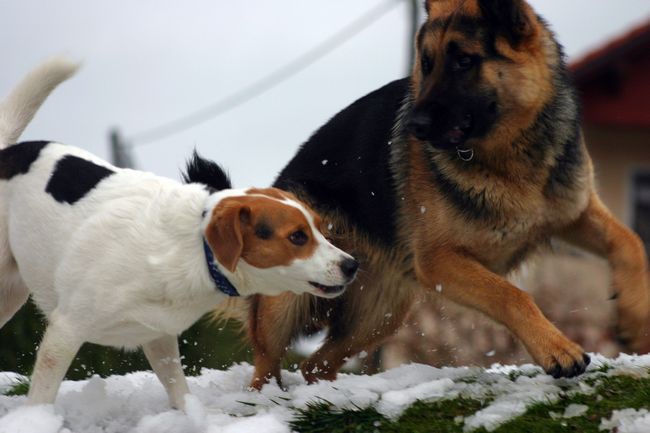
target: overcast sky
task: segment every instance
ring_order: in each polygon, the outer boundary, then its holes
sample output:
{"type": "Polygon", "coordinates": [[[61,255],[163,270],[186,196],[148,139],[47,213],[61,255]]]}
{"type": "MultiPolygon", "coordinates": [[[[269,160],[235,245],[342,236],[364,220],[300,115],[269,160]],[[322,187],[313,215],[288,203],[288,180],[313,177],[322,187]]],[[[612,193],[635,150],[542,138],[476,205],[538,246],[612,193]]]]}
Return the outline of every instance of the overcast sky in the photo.
{"type": "MultiPolygon", "coordinates": [[[[377,0],[249,0],[243,1],[105,0],[0,0],[0,94],[4,95],[29,70],[49,55],[64,53],[84,62],[80,73],[53,94],[24,135],[23,139],[52,139],[88,149],[104,158],[108,156],[107,133],[110,126],[117,125],[126,137],[193,112],[227,96],[305,52],[381,2],[377,0]]],[[[283,84],[244,105],[189,130],[152,143],[136,146],[135,155],[139,168],[175,178],[193,148],[226,165],[237,186],[267,185],[305,139],[331,116],[357,98],[405,74],[408,55],[407,36],[407,7],[405,1],[393,0],[398,4],[363,32],[283,84]]],[[[532,4],[552,25],[571,58],[575,58],[650,18],[650,0],[531,0],[532,4]]]]}

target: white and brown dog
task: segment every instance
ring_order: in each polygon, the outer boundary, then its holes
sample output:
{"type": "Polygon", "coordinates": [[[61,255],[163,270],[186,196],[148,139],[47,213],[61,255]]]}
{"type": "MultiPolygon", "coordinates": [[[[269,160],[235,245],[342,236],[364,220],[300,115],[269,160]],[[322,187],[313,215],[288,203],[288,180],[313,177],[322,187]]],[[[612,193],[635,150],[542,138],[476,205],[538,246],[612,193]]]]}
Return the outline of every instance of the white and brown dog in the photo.
{"type": "Polygon", "coordinates": [[[63,378],[78,349],[85,342],[128,348],[142,347],[149,362],[166,389],[173,407],[183,408],[188,387],[181,368],[176,336],[229,297],[258,293],[273,295],[286,291],[333,298],[355,277],[358,265],[351,256],[331,245],[320,231],[320,217],[289,193],[275,189],[232,190],[227,175],[215,164],[206,165],[196,156],[187,176],[191,182],[204,176],[222,179],[223,190],[213,191],[198,183],[184,184],[140,171],[117,168],[79,148],[47,141],[7,145],[16,141],[50,91],[74,72],[75,64],[55,58],[29,74],[0,107],[0,297],[0,327],[6,323],[31,295],[49,321],[37,358],[29,393],[30,404],[52,403],[63,378]]]}

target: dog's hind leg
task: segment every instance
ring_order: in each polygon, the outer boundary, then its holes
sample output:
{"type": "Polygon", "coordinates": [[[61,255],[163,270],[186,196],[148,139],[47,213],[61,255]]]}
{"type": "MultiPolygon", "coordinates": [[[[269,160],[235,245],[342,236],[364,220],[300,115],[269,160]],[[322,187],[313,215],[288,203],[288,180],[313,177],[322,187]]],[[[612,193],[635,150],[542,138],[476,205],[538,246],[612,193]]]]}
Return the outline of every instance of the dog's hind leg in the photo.
{"type": "MultiPolygon", "coordinates": [[[[29,295],[29,291],[22,279],[19,272],[9,244],[8,237],[7,212],[4,204],[0,204],[0,328],[2,328],[14,315],[27,300],[29,295]]],[[[4,186],[0,191],[4,192],[4,186]]]]}
{"type": "Polygon", "coordinates": [[[169,335],[154,340],[143,345],[143,350],[148,361],[167,392],[172,407],[181,410],[185,409],[185,402],[184,397],[190,393],[186,379],[182,369],[177,339],[177,337],[169,335]]]}
{"type": "Polygon", "coordinates": [[[370,353],[401,326],[413,302],[412,282],[402,278],[396,273],[386,272],[378,277],[368,271],[354,283],[343,296],[330,320],[329,334],[324,344],[301,365],[302,374],[310,384],[320,380],[334,380],[339,370],[349,358],[363,351],[370,353]]]}
{"type": "Polygon", "coordinates": [[[648,285],[648,264],[644,245],[638,236],[615,219],[594,192],[587,208],[576,222],[564,230],[560,235],[565,240],[599,255],[608,260],[612,270],[614,291],[617,298],[618,316],[618,333],[621,343],[640,353],[650,352],[650,293],[648,285]]]}
{"type": "Polygon", "coordinates": [[[301,372],[306,381],[310,384],[318,382],[320,380],[327,380],[332,381],[336,379],[338,372],[349,357],[363,350],[365,346],[357,344],[353,338],[343,338],[339,339],[328,336],[323,345],[306,360],[301,365],[301,372]]]}
{"type": "Polygon", "coordinates": [[[26,302],[29,296],[29,291],[23,282],[17,270],[9,270],[8,267],[0,266],[0,328],[2,328],[26,302]]]}
{"type": "Polygon", "coordinates": [[[49,318],[49,324],[39,348],[28,395],[28,402],[33,405],[44,404],[50,404],[54,402],[58,390],[67,370],[84,341],[78,330],[83,328],[79,323],[74,323],[67,317],[54,310],[49,318]]]}
{"type": "Polygon", "coordinates": [[[339,371],[349,358],[363,351],[370,353],[375,349],[388,337],[394,334],[403,320],[403,315],[394,312],[395,321],[377,323],[374,328],[374,332],[368,333],[366,327],[357,323],[347,323],[345,334],[331,331],[323,345],[306,360],[301,365],[301,371],[306,381],[311,384],[323,380],[335,380],[339,371]]]}

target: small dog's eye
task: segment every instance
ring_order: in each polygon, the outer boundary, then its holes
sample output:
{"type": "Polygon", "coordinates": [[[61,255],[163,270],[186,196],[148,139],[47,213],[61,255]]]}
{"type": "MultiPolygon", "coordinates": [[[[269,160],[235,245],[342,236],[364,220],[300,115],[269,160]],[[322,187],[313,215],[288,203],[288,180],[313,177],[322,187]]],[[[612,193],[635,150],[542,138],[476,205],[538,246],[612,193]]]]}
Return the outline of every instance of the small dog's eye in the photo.
{"type": "Polygon", "coordinates": [[[456,60],[454,67],[457,70],[466,70],[470,68],[474,65],[474,60],[472,56],[466,55],[460,55],[456,60]]]}
{"type": "Polygon", "coordinates": [[[433,64],[432,60],[428,55],[423,53],[421,57],[421,66],[422,74],[426,76],[427,75],[431,73],[433,69],[433,64]]]}
{"type": "Polygon", "coordinates": [[[295,245],[300,246],[302,246],[306,244],[308,240],[308,236],[307,235],[304,231],[300,230],[293,232],[289,237],[289,241],[295,245]]]}

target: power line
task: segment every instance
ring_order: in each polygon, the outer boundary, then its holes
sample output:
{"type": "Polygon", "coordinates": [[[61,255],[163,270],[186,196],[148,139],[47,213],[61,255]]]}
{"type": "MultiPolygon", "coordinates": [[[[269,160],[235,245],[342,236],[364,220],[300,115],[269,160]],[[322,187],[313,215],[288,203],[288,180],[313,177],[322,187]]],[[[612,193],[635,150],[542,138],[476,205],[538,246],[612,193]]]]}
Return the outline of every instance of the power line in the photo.
{"type": "Polygon", "coordinates": [[[156,141],[203,123],[214,117],[218,116],[239,106],[270,90],[305,69],[349,40],[367,28],[399,4],[401,0],[386,0],[366,12],[334,34],[311,49],[247,86],[216,102],[185,116],[150,129],[133,134],[127,141],[136,146],[156,141]]]}

